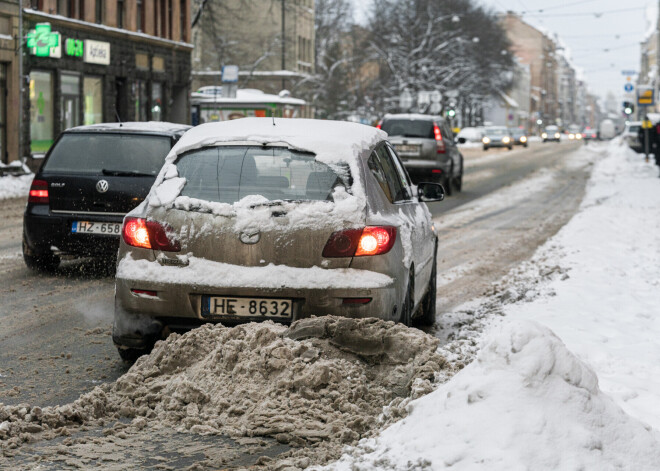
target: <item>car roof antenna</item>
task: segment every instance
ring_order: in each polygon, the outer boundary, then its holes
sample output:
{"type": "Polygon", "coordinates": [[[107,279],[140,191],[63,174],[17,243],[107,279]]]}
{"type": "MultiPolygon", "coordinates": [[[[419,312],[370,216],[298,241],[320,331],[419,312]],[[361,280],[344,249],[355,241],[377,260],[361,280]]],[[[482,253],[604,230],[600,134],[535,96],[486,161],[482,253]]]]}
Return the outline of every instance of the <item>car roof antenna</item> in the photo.
{"type": "Polygon", "coordinates": [[[120,124],[119,124],[121,128],[123,124],[119,115],[116,108],[115,107],[115,112],[117,120],[120,124]]]}
{"type": "Polygon", "coordinates": [[[275,117],[276,116],[272,115],[272,123],[274,127],[276,125],[275,121],[275,117]]]}

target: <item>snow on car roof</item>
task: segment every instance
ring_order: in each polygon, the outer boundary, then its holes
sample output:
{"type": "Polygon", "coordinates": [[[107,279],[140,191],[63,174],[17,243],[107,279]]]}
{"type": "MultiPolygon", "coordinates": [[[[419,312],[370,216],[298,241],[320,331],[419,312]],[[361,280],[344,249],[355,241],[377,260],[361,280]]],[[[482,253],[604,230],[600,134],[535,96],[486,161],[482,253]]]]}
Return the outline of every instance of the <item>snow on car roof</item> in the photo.
{"type": "Polygon", "coordinates": [[[433,120],[442,119],[442,116],[411,113],[402,113],[400,114],[386,114],[382,119],[399,119],[420,120],[433,120]]]}
{"type": "Polygon", "coordinates": [[[169,154],[167,161],[173,162],[177,156],[190,150],[206,146],[218,145],[229,142],[254,142],[260,144],[284,143],[295,149],[314,153],[319,161],[330,163],[347,162],[357,157],[360,151],[373,146],[380,141],[387,139],[387,134],[374,127],[349,122],[325,120],[269,118],[244,118],[237,120],[209,123],[197,126],[186,133],[169,154]]]}
{"type": "Polygon", "coordinates": [[[79,126],[65,130],[68,132],[93,131],[109,131],[148,132],[173,133],[189,130],[191,126],[183,124],[177,123],[154,121],[147,122],[133,122],[111,123],[100,123],[91,125],[79,126]]]}

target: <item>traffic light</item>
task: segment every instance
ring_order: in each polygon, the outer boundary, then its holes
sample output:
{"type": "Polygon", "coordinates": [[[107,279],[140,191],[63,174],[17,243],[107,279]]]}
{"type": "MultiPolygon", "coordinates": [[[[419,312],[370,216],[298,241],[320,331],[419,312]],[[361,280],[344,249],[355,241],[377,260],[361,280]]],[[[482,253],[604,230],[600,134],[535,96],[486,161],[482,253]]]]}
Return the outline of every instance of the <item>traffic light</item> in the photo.
{"type": "Polygon", "coordinates": [[[451,118],[455,117],[456,113],[454,109],[453,108],[449,108],[446,113],[447,117],[451,118]]]}
{"type": "Polygon", "coordinates": [[[633,114],[635,107],[634,103],[625,101],[627,102],[623,102],[623,111],[626,116],[629,116],[633,114]]]}

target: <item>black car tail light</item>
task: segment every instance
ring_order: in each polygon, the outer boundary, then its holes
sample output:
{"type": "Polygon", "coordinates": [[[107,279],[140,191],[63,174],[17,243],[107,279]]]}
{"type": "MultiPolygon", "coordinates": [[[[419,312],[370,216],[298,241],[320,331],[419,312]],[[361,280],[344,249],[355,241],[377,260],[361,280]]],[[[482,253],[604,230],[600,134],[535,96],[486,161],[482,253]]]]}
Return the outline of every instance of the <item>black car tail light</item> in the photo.
{"type": "Polygon", "coordinates": [[[48,183],[43,180],[38,180],[34,179],[29,192],[28,203],[48,204],[49,200],[48,183]]]}
{"type": "Polygon", "coordinates": [[[331,235],[323,251],[323,257],[330,258],[360,256],[369,256],[385,254],[390,251],[394,244],[396,239],[396,228],[392,226],[369,226],[362,229],[350,229],[336,232],[331,235]]]}
{"type": "Polygon", "coordinates": [[[168,228],[154,221],[148,221],[142,218],[137,218],[127,217],[124,222],[122,230],[122,236],[124,241],[131,246],[162,251],[177,252],[181,250],[180,243],[169,234],[168,228]]]}

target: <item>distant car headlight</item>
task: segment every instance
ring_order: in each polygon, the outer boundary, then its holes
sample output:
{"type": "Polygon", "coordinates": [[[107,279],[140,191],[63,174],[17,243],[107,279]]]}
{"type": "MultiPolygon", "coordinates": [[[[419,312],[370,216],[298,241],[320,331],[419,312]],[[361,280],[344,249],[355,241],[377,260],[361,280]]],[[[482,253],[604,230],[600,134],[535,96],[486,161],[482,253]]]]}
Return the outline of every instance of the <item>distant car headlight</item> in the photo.
{"type": "Polygon", "coordinates": [[[547,133],[543,132],[545,133],[542,133],[542,138],[545,139],[548,137],[547,133]]]}
{"type": "Polygon", "coordinates": [[[555,133],[555,138],[559,139],[560,138],[560,134],[559,133],[555,133]]]}
{"type": "Polygon", "coordinates": [[[582,137],[582,134],[579,133],[575,135],[576,139],[578,140],[582,139],[583,135],[582,137]]]}
{"type": "Polygon", "coordinates": [[[486,137],[485,136],[482,140],[483,143],[486,144],[490,143],[491,142],[490,138],[486,137]]]}
{"type": "Polygon", "coordinates": [[[527,137],[525,136],[521,136],[520,138],[520,142],[525,143],[527,141],[527,137]]]}
{"type": "Polygon", "coordinates": [[[569,133],[569,139],[572,140],[575,138],[575,135],[571,133],[570,135],[569,133]]]}
{"type": "Polygon", "coordinates": [[[503,136],[502,142],[506,144],[510,142],[510,138],[506,136],[504,138],[503,136]]]}

